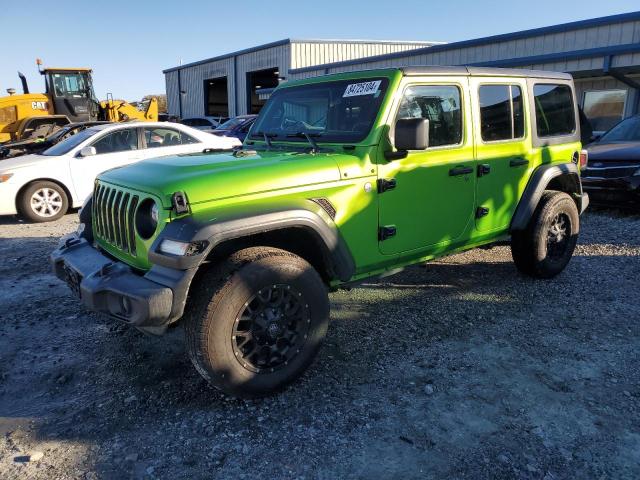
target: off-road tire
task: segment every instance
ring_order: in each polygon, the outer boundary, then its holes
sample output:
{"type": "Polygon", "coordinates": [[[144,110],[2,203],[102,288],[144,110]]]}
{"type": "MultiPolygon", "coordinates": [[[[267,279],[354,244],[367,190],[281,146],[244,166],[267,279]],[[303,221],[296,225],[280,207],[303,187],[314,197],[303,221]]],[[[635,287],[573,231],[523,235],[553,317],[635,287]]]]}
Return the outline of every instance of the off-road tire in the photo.
{"type": "Polygon", "coordinates": [[[267,247],[253,247],[236,252],[220,263],[212,265],[195,279],[184,323],[188,354],[196,369],[208,382],[228,394],[247,398],[263,396],[279,390],[298,378],[313,361],[326,334],[329,316],[329,303],[327,289],[319,275],[310,264],[300,257],[283,250],[267,247]],[[233,337],[237,323],[252,298],[257,298],[257,292],[276,285],[290,288],[306,307],[306,339],[291,361],[274,370],[258,368],[258,372],[249,370],[237,354],[237,345],[233,337]]]}
{"type": "Polygon", "coordinates": [[[545,191],[542,196],[526,230],[513,232],[511,242],[511,251],[514,262],[519,271],[527,275],[538,278],[551,278],[562,272],[572,257],[577,242],[579,231],[579,214],[574,200],[567,193],[555,191],[545,191]],[[559,217],[566,225],[566,231],[560,251],[551,256],[549,240],[554,223],[559,217]]]}
{"type": "MultiPolygon", "coordinates": [[[[54,221],[57,220],[66,214],[69,207],[69,200],[65,191],[61,186],[53,182],[45,181],[35,181],[22,190],[17,199],[16,205],[19,215],[28,220],[37,223],[54,221]],[[49,215],[39,214],[32,201],[37,192],[48,192],[49,197],[55,200],[55,212],[49,215]]],[[[45,212],[50,211],[45,209],[40,211],[45,212]]]]}

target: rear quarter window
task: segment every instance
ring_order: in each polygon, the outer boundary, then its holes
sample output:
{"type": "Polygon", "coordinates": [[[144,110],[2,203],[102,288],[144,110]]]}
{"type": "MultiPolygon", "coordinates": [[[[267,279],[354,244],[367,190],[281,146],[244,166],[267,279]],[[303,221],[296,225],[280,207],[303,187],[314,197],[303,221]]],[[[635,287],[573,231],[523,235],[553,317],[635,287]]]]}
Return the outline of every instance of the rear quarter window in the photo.
{"type": "Polygon", "coordinates": [[[563,84],[546,84],[535,84],[533,88],[533,97],[534,97],[537,132],[538,137],[550,137],[574,134],[576,130],[576,123],[572,92],[570,86],[563,84]]]}

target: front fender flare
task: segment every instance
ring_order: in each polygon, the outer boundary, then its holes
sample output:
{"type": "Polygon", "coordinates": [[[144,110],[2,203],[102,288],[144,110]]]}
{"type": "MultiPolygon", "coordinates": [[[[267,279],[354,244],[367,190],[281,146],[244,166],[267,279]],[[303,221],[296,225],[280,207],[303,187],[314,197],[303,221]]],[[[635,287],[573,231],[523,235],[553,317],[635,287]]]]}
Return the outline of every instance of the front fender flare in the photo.
{"type": "Polygon", "coordinates": [[[213,220],[209,224],[187,217],[170,222],[154,242],[149,252],[149,260],[154,264],[181,270],[196,268],[217,246],[223,242],[266,232],[290,228],[303,228],[313,233],[324,250],[325,257],[330,263],[329,267],[336,277],[343,281],[349,280],[355,272],[355,265],[352,255],[339,233],[337,228],[327,215],[302,208],[294,209],[277,209],[255,215],[213,220]],[[199,254],[189,257],[173,256],[159,251],[160,244],[165,238],[185,242],[208,242],[206,249],[199,254]]]}

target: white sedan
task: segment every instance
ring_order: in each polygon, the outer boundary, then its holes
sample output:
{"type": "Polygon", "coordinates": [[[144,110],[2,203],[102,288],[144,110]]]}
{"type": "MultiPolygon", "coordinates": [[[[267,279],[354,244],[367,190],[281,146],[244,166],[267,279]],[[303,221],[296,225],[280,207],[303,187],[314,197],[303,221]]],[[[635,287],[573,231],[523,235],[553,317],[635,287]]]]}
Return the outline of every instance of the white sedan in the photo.
{"type": "Polygon", "coordinates": [[[201,152],[206,149],[221,150],[231,149],[241,144],[236,138],[215,136],[180,124],[161,122],[136,122],[132,123],[107,124],[90,127],[38,154],[27,155],[0,161],[0,215],[12,215],[17,213],[34,222],[54,221],[64,215],[69,208],[79,207],[92,191],[95,177],[106,170],[130,164],[148,158],[170,155],[201,152]]]}

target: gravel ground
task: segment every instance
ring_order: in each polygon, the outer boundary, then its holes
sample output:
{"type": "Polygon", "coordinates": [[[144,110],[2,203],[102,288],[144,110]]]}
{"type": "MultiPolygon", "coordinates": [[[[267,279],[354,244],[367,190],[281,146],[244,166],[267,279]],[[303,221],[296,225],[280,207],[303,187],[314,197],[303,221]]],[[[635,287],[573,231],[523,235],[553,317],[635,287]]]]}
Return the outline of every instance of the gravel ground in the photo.
{"type": "Polygon", "coordinates": [[[534,281],[516,273],[507,247],[472,251],[423,266],[412,267],[395,276],[331,295],[332,319],[327,341],[317,361],[301,380],[280,395],[250,402],[227,398],[207,385],[194,370],[184,352],[180,327],[159,339],[82,309],[64,285],[49,273],[47,257],[59,236],[76,228],[76,214],[50,225],[29,225],[0,218],[0,477],[52,479],[198,478],[304,478],[308,479],[515,478],[531,479],[640,478],[640,301],[640,217],[604,211],[584,215],[580,245],[567,270],[553,281],[534,281]]]}

